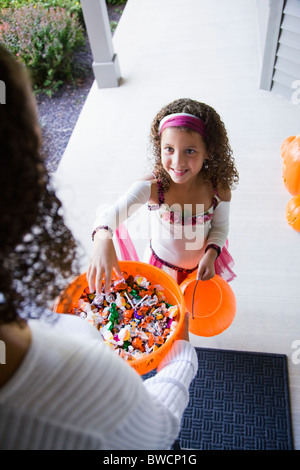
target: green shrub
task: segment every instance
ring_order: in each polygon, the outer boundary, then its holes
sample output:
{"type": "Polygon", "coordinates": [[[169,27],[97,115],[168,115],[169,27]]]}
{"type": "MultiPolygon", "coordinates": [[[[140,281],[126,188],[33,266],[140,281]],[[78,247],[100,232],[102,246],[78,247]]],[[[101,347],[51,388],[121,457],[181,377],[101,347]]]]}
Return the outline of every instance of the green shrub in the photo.
{"type": "Polygon", "coordinates": [[[75,50],[84,43],[83,29],[75,15],[68,12],[63,8],[57,7],[51,7],[46,8],[38,3],[32,3],[27,6],[21,6],[12,11],[11,8],[3,9],[1,13],[0,24],[0,39],[11,52],[15,56],[26,65],[31,75],[35,90],[44,89],[50,92],[58,87],[62,80],[71,78],[72,64],[72,57],[75,50]]]}
{"type": "Polygon", "coordinates": [[[119,5],[126,4],[127,2],[127,0],[106,0],[107,5],[108,4],[115,5],[119,5]]]}

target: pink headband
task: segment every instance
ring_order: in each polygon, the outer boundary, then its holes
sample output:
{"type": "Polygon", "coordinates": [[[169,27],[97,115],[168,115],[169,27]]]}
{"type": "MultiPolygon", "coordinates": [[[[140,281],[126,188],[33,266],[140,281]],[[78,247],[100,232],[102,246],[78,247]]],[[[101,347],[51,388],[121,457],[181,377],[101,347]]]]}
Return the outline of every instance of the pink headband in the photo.
{"type": "Polygon", "coordinates": [[[166,127],[188,127],[197,132],[205,138],[205,125],[203,121],[199,118],[193,115],[185,113],[175,113],[165,116],[161,121],[159,127],[159,135],[166,127]]]}

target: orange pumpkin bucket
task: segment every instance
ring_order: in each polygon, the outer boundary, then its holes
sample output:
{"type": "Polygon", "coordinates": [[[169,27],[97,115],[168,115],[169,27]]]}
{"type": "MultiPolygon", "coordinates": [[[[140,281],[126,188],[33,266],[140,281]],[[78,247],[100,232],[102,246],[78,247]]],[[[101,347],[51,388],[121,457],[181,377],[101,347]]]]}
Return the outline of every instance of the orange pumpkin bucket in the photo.
{"type": "Polygon", "coordinates": [[[299,195],[292,197],[288,202],[286,206],[286,218],[288,223],[292,228],[298,232],[300,232],[300,195],[299,195]]]}
{"type": "MultiPolygon", "coordinates": [[[[143,276],[153,285],[160,285],[163,289],[163,293],[168,303],[179,307],[179,313],[176,319],[178,323],[173,334],[155,351],[139,359],[136,359],[128,362],[141,376],[156,368],[170,349],[180,332],[183,324],[185,312],[185,301],[181,289],[172,277],[158,268],[154,266],[145,263],[133,261],[119,261],[120,269],[130,275],[134,276],[138,275],[143,276]]],[[[68,313],[72,308],[76,308],[83,291],[88,285],[85,272],[78,277],[69,285],[65,289],[58,298],[53,310],[58,313],[68,313]]]]}
{"type": "Polygon", "coordinates": [[[228,283],[218,275],[207,281],[197,281],[197,272],[194,272],[186,278],[180,286],[184,296],[186,306],[186,310],[190,313],[189,324],[189,331],[194,335],[208,337],[218,335],[229,327],[233,322],[236,312],[236,301],[234,293],[228,283]],[[193,299],[194,301],[194,309],[193,306],[193,299]]]}
{"type": "Polygon", "coordinates": [[[285,139],[281,146],[281,154],[283,161],[282,175],[285,187],[289,191],[291,195],[296,196],[300,194],[300,135],[295,136],[291,136],[285,139]]]}

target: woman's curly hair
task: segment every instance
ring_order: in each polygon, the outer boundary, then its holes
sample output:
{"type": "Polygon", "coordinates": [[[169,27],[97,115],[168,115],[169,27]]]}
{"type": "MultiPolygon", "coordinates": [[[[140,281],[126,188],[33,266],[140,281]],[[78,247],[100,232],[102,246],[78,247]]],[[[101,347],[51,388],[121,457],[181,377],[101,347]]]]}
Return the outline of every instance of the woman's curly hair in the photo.
{"type": "MultiPolygon", "coordinates": [[[[205,124],[206,137],[204,138],[207,148],[208,157],[205,161],[201,170],[205,180],[212,183],[213,188],[225,190],[232,189],[238,183],[239,177],[235,166],[231,148],[229,144],[227,133],[224,124],[216,111],[208,105],[188,98],[183,98],[174,101],[161,109],[157,114],[152,122],[150,136],[150,142],[152,153],[150,160],[156,176],[162,181],[165,190],[167,190],[170,182],[170,177],[164,169],[161,160],[161,139],[159,133],[159,126],[160,122],[165,116],[175,113],[189,113],[201,119],[205,124]]],[[[183,127],[181,128],[191,133],[191,128],[183,127]]]]}
{"type": "Polygon", "coordinates": [[[5,85],[5,104],[0,105],[0,143],[1,161],[0,184],[1,191],[0,206],[0,238],[1,242],[0,257],[0,324],[16,321],[21,318],[31,318],[39,315],[39,311],[45,311],[50,305],[69,279],[80,273],[76,243],[70,231],[64,224],[61,204],[50,184],[50,180],[41,153],[41,135],[38,122],[35,101],[32,94],[30,82],[25,67],[15,60],[7,50],[0,45],[0,79],[5,85]]]}

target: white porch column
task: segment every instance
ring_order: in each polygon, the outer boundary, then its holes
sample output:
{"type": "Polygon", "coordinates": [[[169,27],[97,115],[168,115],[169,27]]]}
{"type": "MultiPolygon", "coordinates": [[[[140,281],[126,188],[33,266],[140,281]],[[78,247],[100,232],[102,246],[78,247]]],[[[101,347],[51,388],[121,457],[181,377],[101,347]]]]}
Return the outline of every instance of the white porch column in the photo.
{"type": "Polygon", "coordinates": [[[120,75],[120,70],[117,56],[114,52],[108,14],[105,0],[81,0],[82,9],[93,56],[93,69],[98,88],[107,88],[116,87],[119,85],[120,75]]]}

